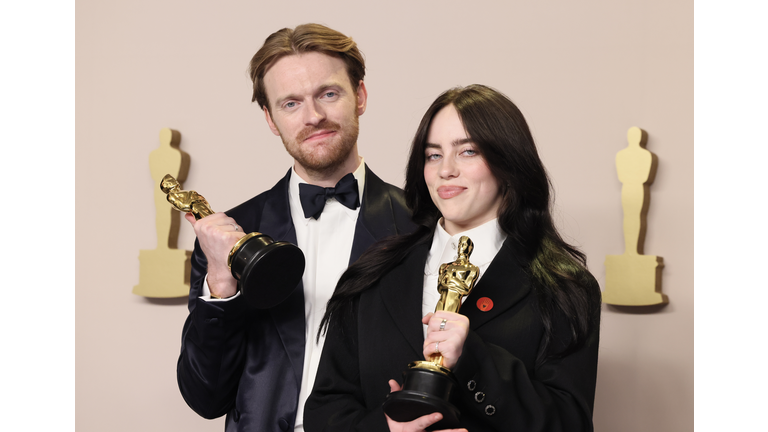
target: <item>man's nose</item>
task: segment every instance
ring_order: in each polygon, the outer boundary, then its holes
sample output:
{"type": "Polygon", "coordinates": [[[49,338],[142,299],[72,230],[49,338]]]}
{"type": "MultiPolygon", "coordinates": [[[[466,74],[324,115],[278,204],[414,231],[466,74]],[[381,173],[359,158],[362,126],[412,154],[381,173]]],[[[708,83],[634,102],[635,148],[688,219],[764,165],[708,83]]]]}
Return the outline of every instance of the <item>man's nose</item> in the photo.
{"type": "Polygon", "coordinates": [[[314,100],[310,100],[305,104],[304,117],[304,123],[307,125],[311,125],[316,126],[325,119],[325,114],[322,106],[314,100]]]}

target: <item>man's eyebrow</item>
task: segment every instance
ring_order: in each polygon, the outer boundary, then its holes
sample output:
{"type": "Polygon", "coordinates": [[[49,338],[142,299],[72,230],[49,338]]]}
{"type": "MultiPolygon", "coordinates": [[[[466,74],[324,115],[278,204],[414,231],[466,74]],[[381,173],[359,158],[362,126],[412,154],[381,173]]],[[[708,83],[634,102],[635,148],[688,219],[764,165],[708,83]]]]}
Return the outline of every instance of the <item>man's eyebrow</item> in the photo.
{"type": "MultiPolygon", "coordinates": [[[[343,86],[337,82],[334,81],[320,85],[315,93],[318,95],[326,92],[329,88],[338,89],[340,93],[343,89],[343,86]]],[[[284,102],[288,100],[300,100],[302,97],[297,94],[289,94],[280,98],[275,101],[275,106],[279,106],[284,102]]]]}
{"type": "Polygon", "coordinates": [[[290,94],[280,98],[275,101],[275,106],[278,107],[284,102],[288,100],[293,100],[300,99],[299,95],[294,94],[290,94]]]}
{"type": "Polygon", "coordinates": [[[320,86],[317,92],[318,94],[322,94],[323,93],[329,89],[333,88],[334,89],[338,89],[338,92],[342,92],[343,88],[342,84],[335,82],[329,82],[331,83],[327,83],[320,86]]]}

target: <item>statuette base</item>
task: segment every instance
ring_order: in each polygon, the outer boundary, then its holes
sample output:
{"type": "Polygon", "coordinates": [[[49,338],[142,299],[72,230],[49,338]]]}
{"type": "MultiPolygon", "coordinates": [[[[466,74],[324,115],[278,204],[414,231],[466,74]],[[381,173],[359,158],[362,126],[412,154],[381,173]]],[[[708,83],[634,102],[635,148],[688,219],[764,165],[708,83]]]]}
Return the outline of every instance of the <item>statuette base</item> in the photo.
{"type": "Polygon", "coordinates": [[[392,419],[399,422],[407,422],[428,414],[440,412],[444,418],[426,429],[434,430],[455,428],[459,426],[459,410],[449,402],[456,385],[455,379],[448,369],[427,361],[420,361],[409,364],[408,369],[403,373],[404,379],[402,391],[390,393],[383,404],[383,410],[392,419]],[[432,364],[436,367],[428,367],[432,364]]]}
{"type": "Polygon", "coordinates": [[[276,242],[269,236],[259,233],[250,233],[234,247],[229,260],[230,267],[233,277],[238,280],[239,288],[250,307],[257,309],[269,309],[279,304],[290,296],[299,284],[302,277],[305,265],[305,259],[301,250],[296,246],[288,242],[282,241],[276,242]]]}

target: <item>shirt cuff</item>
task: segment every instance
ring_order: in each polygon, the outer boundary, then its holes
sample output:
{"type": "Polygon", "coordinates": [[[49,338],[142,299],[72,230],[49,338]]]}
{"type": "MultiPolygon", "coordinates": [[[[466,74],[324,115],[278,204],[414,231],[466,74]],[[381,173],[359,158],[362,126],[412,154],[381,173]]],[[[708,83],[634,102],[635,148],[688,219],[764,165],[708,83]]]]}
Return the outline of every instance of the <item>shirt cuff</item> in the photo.
{"type": "Polygon", "coordinates": [[[240,291],[237,291],[236,294],[230,297],[222,299],[211,297],[209,287],[207,283],[207,274],[206,274],[202,288],[202,295],[198,297],[204,301],[213,302],[226,302],[234,299],[240,296],[240,291]]]}

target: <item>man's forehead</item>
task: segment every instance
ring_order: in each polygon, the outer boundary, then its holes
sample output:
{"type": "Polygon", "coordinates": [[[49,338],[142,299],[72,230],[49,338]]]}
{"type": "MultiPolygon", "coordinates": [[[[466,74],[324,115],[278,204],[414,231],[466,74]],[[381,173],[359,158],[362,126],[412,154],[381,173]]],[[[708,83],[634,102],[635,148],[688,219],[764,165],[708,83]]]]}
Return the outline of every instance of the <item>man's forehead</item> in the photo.
{"type": "Polygon", "coordinates": [[[318,88],[329,84],[350,85],[345,63],[340,58],[317,52],[304,53],[287,55],[281,58],[268,68],[264,76],[264,82],[268,96],[283,97],[282,93],[295,93],[312,92],[318,88]]]}

